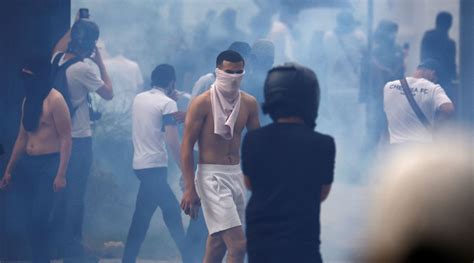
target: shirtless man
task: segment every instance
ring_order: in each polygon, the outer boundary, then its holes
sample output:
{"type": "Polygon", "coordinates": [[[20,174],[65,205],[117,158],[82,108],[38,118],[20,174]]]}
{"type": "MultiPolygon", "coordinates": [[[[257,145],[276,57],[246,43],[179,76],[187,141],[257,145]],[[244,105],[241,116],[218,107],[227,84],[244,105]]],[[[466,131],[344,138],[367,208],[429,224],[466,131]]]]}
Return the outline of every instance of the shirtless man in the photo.
{"type": "Polygon", "coordinates": [[[52,208],[54,193],[59,191],[66,186],[66,172],[71,150],[71,123],[70,114],[66,103],[61,93],[49,86],[49,59],[34,58],[28,61],[22,71],[26,93],[22,108],[22,115],[19,132],[11,157],[2,180],[0,182],[0,188],[5,189],[12,181],[12,175],[26,178],[29,195],[28,198],[31,202],[31,241],[33,262],[49,262],[50,258],[48,246],[48,219],[52,208]]]}
{"type": "Polygon", "coordinates": [[[245,205],[243,177],[240,167],[240,153],[241,135],[244,127],[251,130],[259,127],[258,108],[255,98],[245,93],[240,91],[240,83],[244,74],[244,60],[240,54],[234,51],[228,50],[219,54],[216,61],[216,80],[209,90],[195,98],[189,107],[185,122],[185,128],[181,151],[182,168],[185,184],[181,208],[192,218],[196,218],[200,203],[202,204],[204,216],[209,233],[204,262],[221,262],[228,249],[227,262],[243,262],[245,254],[246,243],[243,228],[245,205]],[[197,141],[199,148],[199,162],[195,179],[193,170],[193,146],[197,141]]]}

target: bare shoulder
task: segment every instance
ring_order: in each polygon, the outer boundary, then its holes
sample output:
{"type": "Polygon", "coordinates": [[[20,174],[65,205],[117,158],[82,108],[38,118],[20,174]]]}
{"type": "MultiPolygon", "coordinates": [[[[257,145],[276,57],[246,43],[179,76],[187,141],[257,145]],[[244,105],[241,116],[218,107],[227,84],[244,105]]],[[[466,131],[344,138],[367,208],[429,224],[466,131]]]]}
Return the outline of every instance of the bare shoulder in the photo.
{"type": "Polygon", "coordinates": [[[191,107],[196,107],[201,108],[210,105],[210,93],[211,92],[207,91],[203,93],[194,98],[191,103],[191,107]]]}
{"type": "Polygon", "coordinates": [[[61,105],[65,104],[65,102],[64,98],[60,92],[53,88],[48,95],[47,99],[50,104],[55,106],[57,105],[61,105]]]}
{"type": "Polygon", "coordinates": [[[241,101],[247,105],[248,106],[257,105],[257,101],[255,97],[243,91],[241,91],[241,101]]]}

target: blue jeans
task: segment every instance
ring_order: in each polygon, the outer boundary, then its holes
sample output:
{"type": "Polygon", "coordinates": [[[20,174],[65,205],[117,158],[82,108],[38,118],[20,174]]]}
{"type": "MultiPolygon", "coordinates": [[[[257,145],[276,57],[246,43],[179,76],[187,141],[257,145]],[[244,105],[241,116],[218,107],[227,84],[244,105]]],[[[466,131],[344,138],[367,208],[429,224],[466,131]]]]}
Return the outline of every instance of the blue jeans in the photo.
{"type": "Polygon", "coordinates": [[[183,258],[183,261],[186,261],[186,254],[184,250],[185,244],[185,232],[182,224],[181,213],[178,201],[171,189],[167,181],[167,168],[164,167],[136,170],[134,171],[140,181],[139,191],[137,197],[135,210],[125,246],[122,262],[126,263],[135,262],[142,244],[145,238],[152,217],[157,207],[161,207],[164,221],[183,258]]]}

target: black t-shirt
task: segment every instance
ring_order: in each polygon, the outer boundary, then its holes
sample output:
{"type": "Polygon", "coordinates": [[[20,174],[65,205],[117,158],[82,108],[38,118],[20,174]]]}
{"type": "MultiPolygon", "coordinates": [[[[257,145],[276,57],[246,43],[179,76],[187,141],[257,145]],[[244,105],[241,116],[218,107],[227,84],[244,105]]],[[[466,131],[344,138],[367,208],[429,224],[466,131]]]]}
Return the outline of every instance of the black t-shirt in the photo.
{"type": "Polygon", "coordinates": [[[246,233],[249,252],[254,249],[265,249],[290,246],[299,247],[313,247],[319,250],[320,222],[320,195],[322,185],[331,184],[333,180],[335,157],[335,144],[332,137],[315,132],[303,124],[285,123],[274,123],[259,129],[249,132],[244,139],[242,149],[242,165],[243,173],[250,178],[252,189],[252,194],[246,210],[246,218],[247,224],[246,233]]]}

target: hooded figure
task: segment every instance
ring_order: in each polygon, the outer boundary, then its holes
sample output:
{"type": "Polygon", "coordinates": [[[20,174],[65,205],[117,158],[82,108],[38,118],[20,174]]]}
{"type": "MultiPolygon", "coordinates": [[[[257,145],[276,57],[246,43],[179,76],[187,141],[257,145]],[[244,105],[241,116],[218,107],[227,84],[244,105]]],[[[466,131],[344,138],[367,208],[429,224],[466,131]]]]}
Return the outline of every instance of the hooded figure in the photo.
{"type": "Polygon", "coordinates": [[[23,108],[24,112],[23,119],[23,125],[26,131],[33,132],[38,128],[40,116],[41,116],[43,108],[43,102],[50,92],[52,88],[50,81],[50,74],[51,66],[47,57],[33,57],[24,61],[21,71],[21,78],[23,79],[26,96],[23,108]]]}
{"type": "Polygon", "coordinates": [[[295,63],[285,63],[284,65],[275,67],[269,71],[268,75],[265,81],[264,90],[264,95],[265,101],[262,107],[264,113],[269,115],[275,121],[282,117],[298,116],[302,118],[307,126],[313,129],[316,127],[316,119],[318,115],[319,102],[320,98],[320,88],[315,73],[311,70],[295,63]]]}

